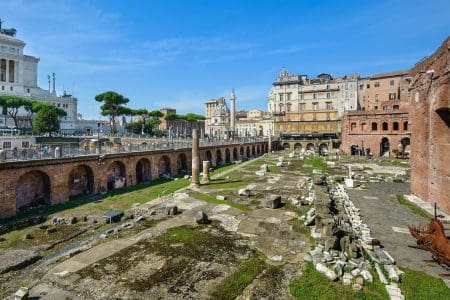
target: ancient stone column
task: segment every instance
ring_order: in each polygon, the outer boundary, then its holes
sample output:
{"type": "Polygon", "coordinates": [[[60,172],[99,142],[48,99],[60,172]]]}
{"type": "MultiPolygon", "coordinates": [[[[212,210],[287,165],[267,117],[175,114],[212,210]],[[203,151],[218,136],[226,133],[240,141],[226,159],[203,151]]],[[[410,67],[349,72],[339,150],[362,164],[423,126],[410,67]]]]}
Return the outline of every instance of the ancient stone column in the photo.
{"type": "Polygon", "coordinates": [[[194,186],[198,186],[200,182],[199,177],[199,172],[200,164],[199,166],[200,161],[199,152],[199,140],[198,133],[197,129],[193,129],[192,134],[192,174],[191,185],[194,186]]]}
{"type": "Polygon", "coordinates": [[[230,115],[230,129],[231,133],[230,135],[231,139],[234,139],[235,135],[235,113],[235,104],[236,98],[235,93],[233,88],[230,99],[231,106],[230,115]]]}
{"type": "Polygon", "coordinates": [[[210,180],[210,176],[209,169],[210,171],[211,162],[209,161],[203,161],[203,181],[204,183],[208,183],[210,180]]]}
{"type": "Polygon", "coordinates": [[[269,134],[268,149],[268,153],[271,153],[272,151],[272,138],[270,134],[269,134]]]}

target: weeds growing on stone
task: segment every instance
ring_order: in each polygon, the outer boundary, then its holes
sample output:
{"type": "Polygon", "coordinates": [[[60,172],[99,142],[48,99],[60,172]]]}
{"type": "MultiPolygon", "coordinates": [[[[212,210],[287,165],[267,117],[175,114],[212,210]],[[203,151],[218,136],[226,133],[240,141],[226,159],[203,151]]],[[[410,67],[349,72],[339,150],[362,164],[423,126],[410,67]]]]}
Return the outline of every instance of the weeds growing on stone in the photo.
{"type": "Polygon", "coordinates": [[[230,201],[228,200],[219,200],[214,197],[200,192],[194,191],[190,191],[189,190],[188,195],[196,199],[211,203],[218,204],[222,204],[230,206],[239,209],[243,211],[249,211],[251,210],[248,206],[230,201]]]}
{"type": "Polygon", "coordinates": [[[417,206],[406,199],[401,195],[397,195],[396,197],[398,202],[402,205],[403,205],[410,209],[413,213],[426,219],[428,219],[432,218],[432,216],[428,214],[428,213],[417,206]]]}

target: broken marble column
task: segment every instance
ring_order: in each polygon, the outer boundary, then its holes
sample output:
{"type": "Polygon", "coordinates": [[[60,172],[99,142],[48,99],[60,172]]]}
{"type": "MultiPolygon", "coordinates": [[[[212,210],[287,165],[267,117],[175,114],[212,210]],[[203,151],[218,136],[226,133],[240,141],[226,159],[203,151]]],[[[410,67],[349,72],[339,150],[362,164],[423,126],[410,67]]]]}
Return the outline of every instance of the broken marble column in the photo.
{"type": "Polygon", "coordinates": [[[197,129],[193,129],[192,132],[192,174],[191,185],[194,186],[199,186],[200,182],[199,175],[200,167],[199,146],[199,140],[198,133],[197,129]]]}
{"type": "Polygon", "coordinates": [[[208,183],[210,180],[210,176],[209,169],[210,171],[211,162],[209,161],[203,161],[203,181],[204,183],[208,183]]]}
{"type": "Polygon", "coordinates": [[[272,151],[272,138],[270,134],[269,133],[268,148],[268,153],[271,153],[272,151]]]}

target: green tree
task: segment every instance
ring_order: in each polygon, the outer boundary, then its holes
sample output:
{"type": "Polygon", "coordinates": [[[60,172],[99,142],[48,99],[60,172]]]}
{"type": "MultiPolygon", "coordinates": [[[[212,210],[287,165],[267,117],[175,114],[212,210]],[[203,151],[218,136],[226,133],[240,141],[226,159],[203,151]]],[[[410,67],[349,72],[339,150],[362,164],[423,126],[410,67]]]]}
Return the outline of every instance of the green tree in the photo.
{"type": "Polygon", "coordinates": [[[158,119],[164,116],[164,114],[160,111],[158,110],[154,110],[148,113],[149,117],[153,118],[154,119],[158,119]]]}
{"type": "Polygon", "coordinates": [[[51,134],[59,131],[60,127],[60,122],[59,118],[66,115],[65,111],[52,105],[46,105],[41,107],[37,113],[33,126],[33,132],[36,134],[42,134],[47,133],[51,134]]]}
{"type": "Polygon", "coordinates": [[[7,114],[13,119],[15,127],[18,128],[18,119],[17,115],[19,111],[20,108],[25,106],[26,105],[31,105],[31,100],[28,99],[23,97],[15,96],[3,95],[5,96],[0,96],[0,106],[6,107],[7,111],[7,114]]]}
{"type": "Polygon", "coordinates": [[[103,105],[101,107],[101,114],[104,116],[108,116],[109,118],[111,129],[110,128],[111,133],[117,133],[116,122],[116,117],[124,115],[130,115],[132,110],[124,106],[125,104],[129,102],[129,99],[118,93],[113,91],[108,91],[95,96],[95,100],[99,102],[103,102],[103,105]]]}

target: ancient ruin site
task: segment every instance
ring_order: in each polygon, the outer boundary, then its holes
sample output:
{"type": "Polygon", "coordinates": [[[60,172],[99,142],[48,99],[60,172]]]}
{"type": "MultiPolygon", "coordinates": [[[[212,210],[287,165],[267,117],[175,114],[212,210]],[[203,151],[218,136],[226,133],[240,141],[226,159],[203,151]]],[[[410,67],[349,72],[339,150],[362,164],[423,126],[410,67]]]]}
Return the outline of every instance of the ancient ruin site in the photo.
{"type": "Polygon", "coordinates": [[[102,1],[0,0],[0,299],[83,300],[87,299],[216,300],[450,300],[450,1],[354,1],[214,1],[202,0],[102,1]]]}

